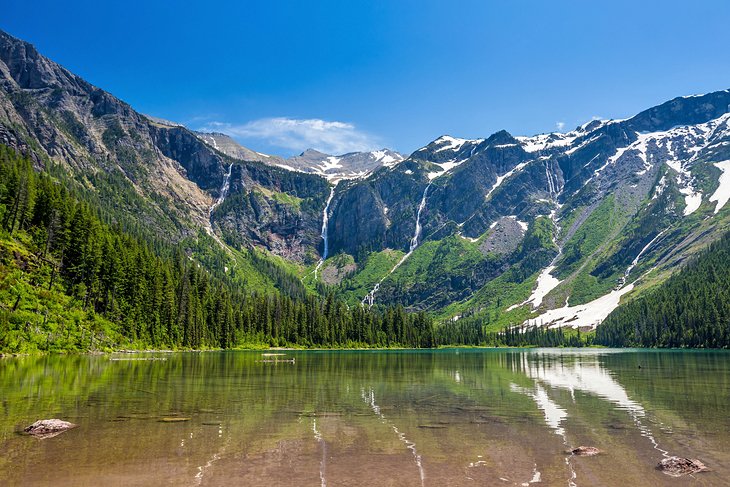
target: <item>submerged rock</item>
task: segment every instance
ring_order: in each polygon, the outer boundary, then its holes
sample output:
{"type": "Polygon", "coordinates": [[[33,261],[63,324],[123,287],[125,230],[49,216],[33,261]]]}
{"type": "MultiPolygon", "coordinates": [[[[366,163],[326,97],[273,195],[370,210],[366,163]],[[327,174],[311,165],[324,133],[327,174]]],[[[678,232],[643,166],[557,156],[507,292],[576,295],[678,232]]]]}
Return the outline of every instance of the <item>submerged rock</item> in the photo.
{"type": "Polygon", "coordinates": [[[664,459],[658,464],[657,468],[666,474],[674,477],[678,477],[689,474],[696,473],[708,470],[708,469],[700,460],[673,456],[664,459]]]}
{"type": "Polygon", "coordinates": [[[571,450],[567,450],[566,453],[578,456],[593,456],[598,454],[602,452],[598,448],[587,446],[580,446],[571,450]]]}
{"type": "Polygon", "coordinates": [[[65,431],[76,427],[78,425],[58,419],[46,419],[44,420],[39,420],[24,429],[24,432],[39,438],[50,438],[58,435],[65,431]]]}

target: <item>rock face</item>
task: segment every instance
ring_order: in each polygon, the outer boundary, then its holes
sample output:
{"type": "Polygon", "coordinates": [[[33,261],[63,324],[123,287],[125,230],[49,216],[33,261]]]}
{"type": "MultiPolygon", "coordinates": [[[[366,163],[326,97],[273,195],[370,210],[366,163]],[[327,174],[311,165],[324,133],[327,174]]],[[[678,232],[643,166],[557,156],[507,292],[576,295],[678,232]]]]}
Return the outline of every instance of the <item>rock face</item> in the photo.
{"type": "Polygon", "coordinates": [[[657,468],[666,474],[675,477],[679,477],[684,475],[696,473],[709,470],[700,460],[672,456],[664,459],[658,464],[657,468]]]}
{"type": "Polygon", "coordinates": [[[321,216],[329,191],[329,185],[325,179],[314,175],[295,173],[260,163],[254,163],[234,164],[231,173],[230,189],[226,198],[210,216],[214,226],[228,243],[236,247],[250,245],[262,248],[293,261],[307,264],[316,261],[316,256],[321,244],[321,216]]]}
{"type": "Polygon", "coordinates": [[[58,419],[46,419],[44,420],[39,420],[24,429],[24,432],[28,433],[28,434],[42,439],[54,437],[70,429],[77,427],[78,425],[58,419]]]}

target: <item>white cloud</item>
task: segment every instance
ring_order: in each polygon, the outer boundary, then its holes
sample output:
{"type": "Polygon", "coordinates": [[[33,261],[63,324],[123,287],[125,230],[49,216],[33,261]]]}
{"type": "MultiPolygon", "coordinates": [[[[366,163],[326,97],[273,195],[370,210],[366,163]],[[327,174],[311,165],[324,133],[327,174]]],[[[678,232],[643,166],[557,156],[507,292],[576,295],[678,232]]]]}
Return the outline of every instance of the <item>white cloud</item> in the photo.
{"type": "Polygon", "coordinates": [[[302,151],[308,148],[312,148],[324,152],[337,155],[349,152],[371,150],[378,147],[377,139],[369,134],[359,130],[351,123],[336,121],[329,121],[318,119],[295,119],[283,117],[258,119],[241,125],[217,122],[210,122],[200,130],[221,132],[237,138],[263,141],[267,144],[297,151],[302,151]]]}
{"type": "Polygon", "coordinates": [[[558,131],[563,131],[566,125],[565,122],[561,121],[557,121],[559,122],[556,122],[556,127],[558,131]]]}

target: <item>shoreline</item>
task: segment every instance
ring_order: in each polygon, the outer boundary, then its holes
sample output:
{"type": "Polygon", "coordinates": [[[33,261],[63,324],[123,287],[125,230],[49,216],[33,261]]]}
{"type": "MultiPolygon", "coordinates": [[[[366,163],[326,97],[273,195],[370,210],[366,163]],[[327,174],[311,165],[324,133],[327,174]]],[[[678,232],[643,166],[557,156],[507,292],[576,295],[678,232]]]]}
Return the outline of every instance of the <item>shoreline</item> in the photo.
{"type": "Polygon", "coordinates": [[[0,359],[26,357],[35,357],[55,355],[59,356],[88,355],[111,356],[116,355],[153,354],[194,353],[223,352],[235,352],[239,351],[248,352],[310,352],[357,351],[361,352],[370,351],[376,352],[395,351],[420,351],[457,350],[524,350],[537,349],[568,350],[613,350],[628,351],[632,350],[649,351],[681,351],[730,352],[730,349],[720,348],[668,348],[612,347],[598,346],[594,345],[585,347],[550,347],[528,346],[519,347],[509,346],[496,346],[448,345],[430,348],[386,347],[316,347],[310,348],[278,347],[262,348],[254,347],[248,348],[242,347],[238,348],[182,349],[142,349],[138,350],[130,349],[123,349],[108,351],[61,351],[30,353],[10,353],[0,352],[0,359]]]}

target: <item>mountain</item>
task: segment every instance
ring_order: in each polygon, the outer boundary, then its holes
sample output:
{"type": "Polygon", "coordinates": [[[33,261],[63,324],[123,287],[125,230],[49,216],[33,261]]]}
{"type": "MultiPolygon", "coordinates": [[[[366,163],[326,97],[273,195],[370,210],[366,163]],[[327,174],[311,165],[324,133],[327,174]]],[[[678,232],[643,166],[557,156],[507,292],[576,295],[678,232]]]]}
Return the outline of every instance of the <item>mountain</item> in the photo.
{"type": "Polygon", "coordinates": [[[65,174],[80,194],[97,206],[105,221],[161,241],[183,246],[210,271],[236,273],[241,281],[260,283],[260,289],[287,289],[298,296],[330,294],[351,306],[401,305],[410,311],[425,311],[442,323],[493,331],[521,323],[594,328],[617,306],[637,300],[668,279],[682,264],[722,236],[730,226],[730,90],[676,98],[624,120],[592,120],[569,132],[517,137],[503,130],[477,140],[444,135],[405,157],[387,150],[333,156],[310,150],[286,160],[242,147],[224,134],[196,133],[181,125],[137,113],[132,107],[39,54],[31,45],[0,32],[0,143],[32,158],[36,169],[65,174]],[[205,259],[210,246],[227,258],[205,259]]]}
{"type": "Polygon", "coordinates": [[[199,138],[215,149],[234,158],[249,161],[258,161],[289,170],[319,175],[332,182],[336,182],[342,179],[351,179],[364,177],[381,167],[391,167],[404,159],[402,155],[389,149],[365,152],[354,152],[336,156],[323,153],[313,149],[308,149],[299,155],[284,159],[278,156],[269,155],[253,151],[241,145],[229,136],[219,133],[213,133],[195,132],[199,138]]]}
{"type": "Polygon", "coordinates": [[[197,134],[180,125],[142,115],[114,96],[92,85],[39,54],[32,45],[0,32],[0,142],[33,157],[38,168],[57,166],[73,175],[79,186],[109,212],[114,220],[140,226],[159,239],[176,242],[193,237],[200,231],[228,236],[229,243],[237,248],[256,248],[314,263],[319,240],[321,209],[329,193],[328,181],[316,176],[296,173],[254,160],[236,159],[202,141],[197,134]],[[231,204],[222,204],[225,197],[243,204],[232,211],[231,204]],[[236,231],[244,226],[248,231],[236,231]]]}
{"type": "Polygon", "coordinates": [[[329,155],[312,149],[308,149],[299,155],[289,158],[281,166],[299,171],[321,175],[331,181],[364,177],[381,167],[391,167],[404,159],[402,155],[394,151],[387,149],[365,152],[354,152],[336,156],[329,155]]]}
{"type": "Polygon", "coordinates": [[[728,163],[730,159],[729,90],[704,95],[677,98],[626,120],[593,120],[569,132],[515,138],[504,130],[484,139],[468,140],[445,135],[418,150],[396,166],[379,170],[367,178],[338,185],[331,207],[329,235],[331,253],[351,254],[358,263],[358,270],[343,282],[343,295],[354,303],[375,289],[375,302],[407,304],[411,309],[429,310],[446,319],[470,318],[496,327],[521,322],[595,327],[620,302],[640,293],[647,287],[666,278],[685,259],[720,236],[728,226],[728,163]]]}
{"type": "Polygon", "coordinates": [[[276,156],[271,156],[257,152],[242,146],[233,139],[225,134],[213,132],[208,133],[202,132],[195,132],[195,135],[207,144],[218,151],[235,159],[250,161],[256,161],[277,164],[281,163],[282,159],[276,156]]]}

